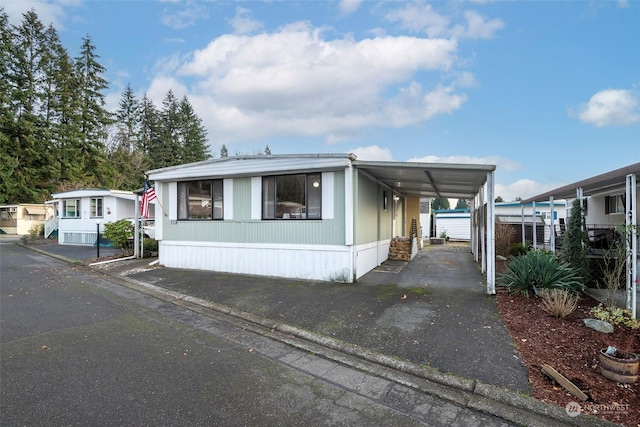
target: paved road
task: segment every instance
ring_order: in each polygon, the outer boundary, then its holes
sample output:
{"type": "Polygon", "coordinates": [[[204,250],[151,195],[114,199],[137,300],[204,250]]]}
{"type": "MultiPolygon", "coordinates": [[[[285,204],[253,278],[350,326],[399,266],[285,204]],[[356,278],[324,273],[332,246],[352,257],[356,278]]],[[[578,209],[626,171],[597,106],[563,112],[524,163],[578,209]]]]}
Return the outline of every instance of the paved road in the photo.
{"type": "Polygon", "coordinates": [[[225,426],[358,425],[506,426],[510,424],[396,382],[322,358],[253,332],[214,313],[199,312],[136,291],[78,265],[66,264],[17,246],[4,244],[0,249],[0,372],[2,384],[0,392],[0,421],[2,425],[214,425],[225,426]]]}

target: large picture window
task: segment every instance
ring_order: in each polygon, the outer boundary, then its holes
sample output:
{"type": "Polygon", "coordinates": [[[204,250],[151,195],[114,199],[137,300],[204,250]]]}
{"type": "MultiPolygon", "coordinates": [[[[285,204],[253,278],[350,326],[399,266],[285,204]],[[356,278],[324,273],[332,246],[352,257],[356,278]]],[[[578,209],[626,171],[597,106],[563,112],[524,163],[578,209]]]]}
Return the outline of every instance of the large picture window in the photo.
{"type": "Polygon", "coordinates": [[[178,182],[178,220],[219,220],[223,219],[223,180],[202,180],[200,181],[178,182]]]}
{"type": "Polygon", "coordinates": [[[262,219],[321,219],[321,206],[322,196],[321,173],[308,174],[287,175],[263,177],[262,188],[262,219]]]}
{"type": "Polygon", "coordinates": [[[80,218],[80,199],[68,199],[62,201],[62,218],[80,218]]]}
{"type": "Polygon", "coordinates": [[[103,216],[103,198],[91,198],[90,201],[90,211],[91,209],[90,217],[93,218],[102,218],[103,216]]]}

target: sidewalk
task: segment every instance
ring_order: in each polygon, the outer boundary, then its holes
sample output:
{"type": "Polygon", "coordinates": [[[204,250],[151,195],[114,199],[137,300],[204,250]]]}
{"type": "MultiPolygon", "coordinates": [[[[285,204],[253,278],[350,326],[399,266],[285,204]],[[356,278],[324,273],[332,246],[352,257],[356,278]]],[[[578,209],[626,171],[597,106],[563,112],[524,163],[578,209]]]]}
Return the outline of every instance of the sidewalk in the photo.
{"type": "MultiPolygon", "coordinates": [[[[499,405],[510,405],[517,411],[531,411],[531,419],[521,424],[530,425],[611,425],[590,417],[567,418],[564,410],[527,397],[531,392],[526,368],[520,360],[515,346],[500,317],[493,296],[485,295],[486,283],[468,248],[437,246],[422,249],[411,262],[388,261],[353,284],[345,284],[229,274],[215,272],[164,268],[149,264],[152,259],[122,261],[91,266],[98,271],[160,290],[180,299],[189,299],[205,306],[280,330],[286,330],[297,336],[344,349],[373,361],[383,360],[389,367],[413,373],[419,371],[424,378],[470,393],[491,394],[499,405]],[[546,420],[542,424],[533,421],[540,415],[546,420]]],[[[74,247],[44,245],[34,249],[64,258],[74,247]]],[[[85,247],[86,252],[96,248],[85,247]]],[[[491,407],[482,409],[491,413],[491,407]]]]}

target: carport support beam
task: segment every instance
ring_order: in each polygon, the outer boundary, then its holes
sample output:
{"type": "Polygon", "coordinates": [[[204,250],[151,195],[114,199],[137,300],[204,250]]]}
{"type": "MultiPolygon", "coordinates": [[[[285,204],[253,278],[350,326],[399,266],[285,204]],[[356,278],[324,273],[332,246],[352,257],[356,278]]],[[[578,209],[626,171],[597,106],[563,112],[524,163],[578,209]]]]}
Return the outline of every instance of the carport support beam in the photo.
{"type": "Polygon", "coordinates": [[[486,224],[487,230],[487,294],[493,295],[496,293],[495,284],[495,216],[494,177],[494,172],[489,172],[487,175],[487,182],[486,186],[487,192],[487,220],[486,224]]]}

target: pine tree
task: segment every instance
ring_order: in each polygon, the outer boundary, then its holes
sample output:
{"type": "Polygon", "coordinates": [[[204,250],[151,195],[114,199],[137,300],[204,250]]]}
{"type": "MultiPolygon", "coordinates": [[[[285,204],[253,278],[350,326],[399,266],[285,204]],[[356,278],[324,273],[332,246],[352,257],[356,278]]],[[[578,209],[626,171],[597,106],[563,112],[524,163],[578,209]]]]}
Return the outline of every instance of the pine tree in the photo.
{"type": "Polygon", "coordinates": [[[580,199],[575,199],[572,204],[571,212],[562,244],[561,251],[561,258],[570,264],[575,269],[576,269],[583,279],[583,283],[586,283],[589,277],[588,240],[588,232],[586,231],[585,222],[582,205],[580,199]]]}
{"type": "Polygon", "coordinates": [[[155,140],[149,150],[152,163],[152,168],[161,168],[181,164],[181,152],[180,148],[183,138],[179,115],[179,104],[172,90],[169,90],[163,101],[163,107],[159,114],[159,139],[155,140]]]}
{"type": "Polygon", "coordinates": [[[75,60],[81,114],[80,125],[83,138],[79,145],[79,154],[87,158],[83,179],[88,184],[98,185],[105,180],[108,173],[108,166],[105,156],[105,142],[107,138],[107,126],[113,122],[111,115],[105,108],[105,98],[103,93],[108,87],[108,82],[101,76],[106,70],[98,61],[99,57],[89,35],[83,39],[80,54],[75,60]]]}
{"type": "Polygon", "coordinates": [[[188,99],[184,95],[179,104],[179,133],[182,138],[180,163],[189,163],[207,160],[210,156],[207,151],[206,129],[202,125],[202,121],[195,113],[188,99]]]}
{"type": "Polygon", "coordinates": [[[220,151],[220,156],[221,158],[225,158],[228,157],[228,150],[225,144],[223,144],[220,151]]]}

